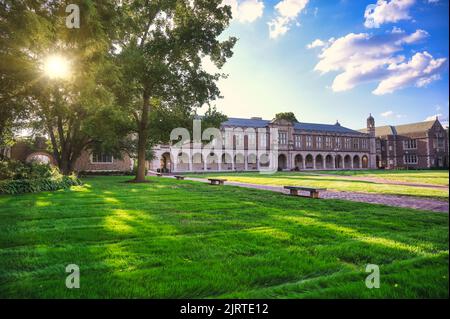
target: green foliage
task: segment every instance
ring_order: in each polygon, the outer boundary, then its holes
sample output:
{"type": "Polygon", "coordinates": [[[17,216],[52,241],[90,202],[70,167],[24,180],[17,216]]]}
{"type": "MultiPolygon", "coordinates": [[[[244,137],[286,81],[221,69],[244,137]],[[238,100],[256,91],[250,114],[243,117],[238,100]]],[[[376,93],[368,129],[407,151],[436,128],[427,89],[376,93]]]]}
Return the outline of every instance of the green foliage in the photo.
{"type": "Polygon", "coordinates": [[[277,113],[275,116],[276,119],[281,120],[281,119],[286,120],[292,122],[298,122],[298,121],[293,112],[280,112],[282,113],[277,113]]]}
{"type": "Polygon", "coordinates": [[[59,176],[59,171],[57,168],[47,164],[41,164],[33,162],[29,163],[23,163],[19,161],[11,160],[9,161],[0,161],[0,180],[9,180],[32,179],[49,178],[59,176]]]}
{"type": "Polygon", "coordinates": [[[33,179],[28,179],[8,180],[0,181],[0,194],[7,194],[14,195],[12,194],[32,193],[46,191],[55,191],[61,189],[66,189],[72,186],[76,186],[81,185],[81,181],[74,175],[68,176],[64,176],[60,175],[62,176],[57,177],[33,179]]]}

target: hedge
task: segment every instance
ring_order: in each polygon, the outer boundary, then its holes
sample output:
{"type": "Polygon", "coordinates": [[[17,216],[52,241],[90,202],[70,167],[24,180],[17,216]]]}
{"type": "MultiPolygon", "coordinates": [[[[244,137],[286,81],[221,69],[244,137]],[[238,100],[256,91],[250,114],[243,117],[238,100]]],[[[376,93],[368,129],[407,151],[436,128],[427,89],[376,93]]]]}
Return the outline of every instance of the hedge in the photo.
{"type": "Polygon", "coordinates": [[[62,176],[57,178],[24,179],[16,180],[8,180],[0,181],[0,194],[17,194],[38,192],[45,191],[53,191],[61,189],[66,189],[72,186],[82,185],[81,181],[77,177],[73,176],[62,176]]]}

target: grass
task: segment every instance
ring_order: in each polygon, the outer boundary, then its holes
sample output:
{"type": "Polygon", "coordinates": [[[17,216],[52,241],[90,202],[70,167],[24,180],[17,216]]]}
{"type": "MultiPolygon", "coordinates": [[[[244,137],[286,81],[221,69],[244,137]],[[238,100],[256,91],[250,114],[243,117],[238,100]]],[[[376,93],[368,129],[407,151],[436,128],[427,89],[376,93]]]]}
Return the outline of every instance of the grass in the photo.
{"type": "Polygon", "coordinates": [[[227,297],[268,298],[448,298],[448,214],[437,213],[335,200],[315,200],[289,197],[278,193],[227,186],[215,187],[200,183],[153,177],[150,184],[123,183],[128,177],[97,177],[84,180],[85,186],[74,187],[70,190],[17,196],[0,196],[0,298],[223,298],[227,297]],[[365,288],[365,267],[368,263],[380,265],[381,289],[365,288]],[[80,267],[80,289],[66,289],[65,284],[65,266],[73,263],[80,267]]]}
{"type": "Polygon", "coordinates": [[[220,172],[216,173],[212,172],[203,174],[188,174],[188,176],[206,178],[211,177],[227,179],[229,181],[256,184],[278,186],[298,186],[296,185],[323,188],[331,190],[382,194],[389,195],[416,196],[441,200],[448,200],[449,196],[448,188],[435,188],[388,184],[372,181],[363,181],[350,179],[343,176],[332,176],[316,175],[312,172],[278,172],[269,175],[252,172],[239,173],[233,172],[220,172]]]}
{"type": "Polygon", "coordinates": [[[319,171],[316,173],[329,174],[343,176],[368,177],[373,178],[377,178],[392,181],[435,185],[440,186],[449,186],[449,170],[342,170],[340,171],[319,171]]]}

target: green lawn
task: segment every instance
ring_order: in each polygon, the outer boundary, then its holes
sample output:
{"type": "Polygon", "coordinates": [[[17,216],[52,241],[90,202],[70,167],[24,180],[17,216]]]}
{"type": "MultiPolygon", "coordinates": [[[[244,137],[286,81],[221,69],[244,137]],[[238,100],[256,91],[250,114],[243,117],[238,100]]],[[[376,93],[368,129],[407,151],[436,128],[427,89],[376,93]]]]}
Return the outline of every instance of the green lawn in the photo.
{"type": "Polygon", "coordinates": [[[433,185],[448,186],[449,184],[449,170],[343,170],[341,171],[318,171],[317,173],[345,176],[367,177],[378,178],[393,181],[427,184],[433,185]]]}
{"type": "Polygon", "coordinates": [[[386,184],[373,181],[362,181],[349,179],[344,176],[331,176],[315,175],[311,172],[277,172],[273,174],[263,174],[252,172],[246,173],[226,172],[212,173],[202,174],[187,174],[192,177],[209,178],[207,177],[223,178],[232,181],[246,183],[266,185],[279,186],[294,185],[324,188],[331,190],[384,194],[389,195],[394,195],[415,196],[431,198],[442,200],[448,200],[449,196],[448,188],[437,189],[435,188],[411,186],[386,184]]]}
{"type": "Polygon", "coordinates": [[[427,212],[334,200],[315,200],[289,197],[279,193],[226,186],[218,187],[200,183],[153,177],[148,185],[123,183],[128,177],[97,177],[84,180],[85,185],[66,191],[0,197],[0,297],[73,298],[85,297],[206,298],[240,297],[311,298],[361,297],[366,298],[414,298],[431,297],[448,298],[448,214],[427,212]],[[82,288],[69,290],[65,286],[65,266],[73,263],[80,267],[82,288]],[[365,288],[365,267],[368,263],[380,265],[381,289],[365,288]]]}

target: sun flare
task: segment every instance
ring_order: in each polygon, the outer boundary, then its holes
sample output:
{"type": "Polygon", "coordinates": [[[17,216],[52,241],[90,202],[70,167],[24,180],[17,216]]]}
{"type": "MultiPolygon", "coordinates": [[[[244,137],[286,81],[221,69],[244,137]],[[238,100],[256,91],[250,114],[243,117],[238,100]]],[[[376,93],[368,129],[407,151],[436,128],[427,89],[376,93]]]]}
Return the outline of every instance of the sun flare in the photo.
{"type": "Polygon", "coordinates": [[[51,78],[55,79],[56,78],[62,79],[63,78],[67,78],[70,74],[70,64],[68,60],[64,57],[60,55],[50,55],[45,59],[44,64],[44,70],[45,74],[51,78]]]}

